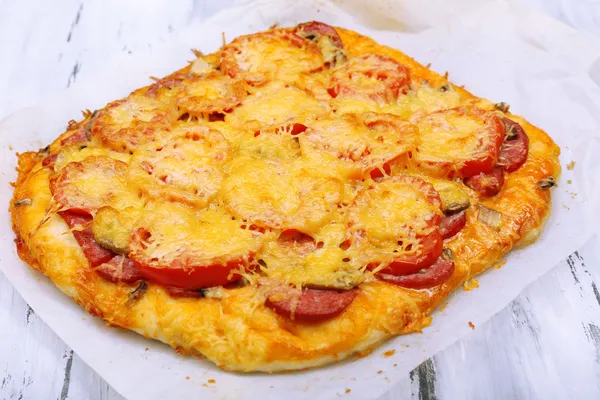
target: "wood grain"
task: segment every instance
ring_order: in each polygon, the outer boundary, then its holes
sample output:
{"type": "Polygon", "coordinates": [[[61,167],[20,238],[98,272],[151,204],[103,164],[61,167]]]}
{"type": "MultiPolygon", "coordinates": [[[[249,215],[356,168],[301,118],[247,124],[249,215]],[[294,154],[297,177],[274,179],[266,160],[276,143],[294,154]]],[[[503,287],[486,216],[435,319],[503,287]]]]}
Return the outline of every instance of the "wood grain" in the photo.
{"type": "MultiPolygon", "coordinates": [[[[588,265],[594,258],[589,250],[575,253],[549,273],[531,285],[507,307],[482,326],[476,326],[473,333],[425,362],[401,380],[383,399],[486,399],[561,398],[600,399],[600,274],[597,264],[588,265]]],[[[168,41],[171,33],[232,4],[235,1],[178,1],[175,8],[168,0],[110,2],[65,0],[58,2],[39,0],[0,0],[0,107],[0,119],[19,108],[32,105],[86,76],[92,77],[105,66],[101,61],[118,52],[133,54],[159,42],[168,41]]],[[[113,400],[123,399],[59,339],[23,300],[0,272],[0,399],[84,399],[113,400]]],[[[600,0],[526,0],[531,4],[578,28],[600,37],[600,0]]]]}

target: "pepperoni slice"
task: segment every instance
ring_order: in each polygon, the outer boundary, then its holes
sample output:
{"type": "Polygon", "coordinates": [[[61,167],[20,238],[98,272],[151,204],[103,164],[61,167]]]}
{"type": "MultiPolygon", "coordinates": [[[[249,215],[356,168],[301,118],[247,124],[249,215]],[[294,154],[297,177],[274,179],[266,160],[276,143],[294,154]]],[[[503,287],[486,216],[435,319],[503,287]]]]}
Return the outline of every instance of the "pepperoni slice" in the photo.
{"type": "Polygon", "coordinates": [[[385,269],[386,273],[400,275],[415,272],[432,264],[442,253],[442,239],[438,226],[442,220],[441,201],[433,186],[419,178],[410,176],[395,176],[381,181],[359,194],[350,208],[348,216],[351,239],[351,250],[355,253],[352,257],[373,270],[383,263],[389,263],[385,269]]]}
{"type": "Polygon", "coordinates": [[[466,212],[464,210],[460,212],[452,215],[448,215],[444,217],[440,225],[440,232],[443,239],[447,239],[454,236],[465,226],[466,222],[466,212]]]}
{"type": "Polygon", "coordinates": [[[85,214],[93,214],[101,207],[111,204],[125,206],[139,203],[139,197],[128,188],[125,178],[125,172],[128,166],[124,162],[104,156],[90,156],[79,162],[71,162],[61,169],[60,173],[50,181],[50,188],[56,202],[62,210],[68,210],[85,214]]]}
{"type": "Polygon", "coordinates": [[[136,264],[142,276],[162,285],[190,289],[218,286],[240,279],[240,275],[234,270],[242,270],[251,264],[253,254],[260,250],[262,243],[262,234],[244,228],[242,223],[234,220],[224,212],[210,209],[197,210],[175,203],[162,203],[148,206],[137,222],[130,243],[130,257],[136,264]]]}
{"type": "Polygon", "coordinates": [[[62,212],[59,212],[59,214],[70,228],[76,240],[81,247],[91,267],[96,267],[109,261],[116,255],[111,251],[103,248],[97,244],[94,238],[90,224],[92,220],[92,216],[66,211],[62,212]]]}
{"type": "Polygon", "coordinates": [[[120,282],[130,284],[140,280],[142,276],[132,260],[129,257],[121,255],[116,255],[107,262],[101,264],[96,268],[96,272],[104,279],[118,284],[120,282]]]}
{"type": "Polygon", "coordinates": [[[466,179],[465,184],[483,196],[490,197],[499,193],[504,183],[504,173],[502,168],[496,167],[489,173],[481,173],[466,179]]]}
{"type": "Polygon", "coordinates": [[[503,121],[506,126],[507,134],[507,139],[501,146],[497,165],[503,167],[508,172],[513,172],[522,166],[527,159],[529,146],[529,139],[523,128],[517,123],[505,117],[503,121]]]}
{"type": "Polygon", "coordinates": [[[401,93],[405,93],[409,90],[411,81],[410,76],[410,70],[390,57],[374,54],[368,54],[353,58],[333,72],[328,91],[332,97],[347,96],[365,97],[378,102],[387,103],[395,101],[401,93]]]}
{"type": "Polygon", "coordinates": [[[174,107],[151,97],[138,94],[133,94],[126,98],[110,103],[100,111],[91,125],[92,136],[111,149],[122,152],[132,152],[139,146],[154,139],[156,133],[170,128],[172,123],[176,121],[179,115],[174,107]]]}
{"type": "Polygon", "coordinates": [[[296,33],[300,36],[316,42],[323,55],[326,67],[332,67],[338,64],[346,61],[346,56],[343,48],[343,44],[340,36],[334,28],[322,22],[313,21],[298,25],[296,28],[296,33]]]}
{"type": "Polygon", "coordinates": [[[500,148],[505,136],[505,126],[497,115],[472,106],[465,106],[452,109],[434,112],[418,120],[417,125],[419,132],[420,142],[414,158],[418,166],[433,176],[449,178],[462,177],[470,177],[478,174],[491,172],[497,162],[500,148]]]}
{"type": "Polygon", "coordinates": [[[303,38],[295,33],[284,30],[276,30],[268,32],[264,32],[238,37],[222,48],[220,69],[223,73],[233,77],[240,77],[251,85],[260,86],[271,80],[277,79],[285,81],[295,81],[300,74],[315,71],[323,67],[324,63],[323,57],[317,45],[311,41],[303,38]]]}
{"type": "Polygon", "coordinates": [[[290,293],[282,293],[278,291],[267,299],[265,305],[273,310],[278,314],[294,320],[308,322],[317,322],[333,318],[341,314],[352,302],[359,292],[356,290],[341,291],[337,290],[303,289],[301,293],[293,293],[294,289],[290,288],[290,293]]]}
{"type": "Polygon", "coordinates": [[[401,287],[413,289],[424,289],[433,287],[441,284],[448,280],[452,275],[454,273],[455,265],[453,261],[447,260],[440,256],[435,263],[422,272],[402,276],[380,273],[376,276],[381,280],[401,287]]]}
{"type": "Polygon", "coordinates": [[[152,143],[137,151],[132,158],[127,175],[128,180],[139,186],[143,192],[155,199],[164,199],[181,202],[194,206],[204,207],[220,190],[224,175],[222,168],[226,161],[230,158],[231,150],[229,144],[219,132],[204,126],[194,125],[181,125],[171,132],[171,138],[167,144],[161,143],[152,143]]]}

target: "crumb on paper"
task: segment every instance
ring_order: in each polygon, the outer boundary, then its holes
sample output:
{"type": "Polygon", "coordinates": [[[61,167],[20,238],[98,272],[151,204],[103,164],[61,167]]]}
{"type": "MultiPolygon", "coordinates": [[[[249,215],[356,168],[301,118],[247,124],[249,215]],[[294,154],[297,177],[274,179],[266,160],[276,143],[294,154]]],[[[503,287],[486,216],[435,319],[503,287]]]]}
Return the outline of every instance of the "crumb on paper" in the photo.
{"type": "Polygon", "coordinates": [[[479,284],[477,279],[474,278],[464,284],[464,289],[465,291],[469,291],[475,289],[479,287],[479,284]]]}
{"type": "Polygon", "coordinates": [[[393,349],[389,350],[383,353],[383,356],[386,357],[390,357],[394,355],[396,351],[394,350],[396,349],[393,349]]]}
{"type": "Polygon", "coordinates": [[[345,394],[349,394],[351,391],[351,389],[347,388],[345,390],[345,394]]]}
{"type": "Polygon", "coordinates": [[[185,378],[186,380],[190,380],[190,376],[186,376],[185,378]]]}
{"type": "Polygon", "coordinates": [[[12,145],[9,145],[8,147],[10,151],[13,151],[14,149],[12,145]]]}
{"type": "Polygon", "coordinates": [[[507,263],[507,260],[503,260],[501,261],[495,265],[494,266],[495,269],[499,269],[507,263]]]}
{"type": "Polygon", "coordinates": [[[356,378],[352,377],[354,378],[350,378],[351,381],[356,381],[356,378]]]}
{"type": "Polygon", "coordinates": [[[570,210],[570,209],[566,204],[562,203],[562,207],[565,209],[570,210]]]}
{"type": "Polygon", "coordinates": [[[573,192],[570,193],[572,199],[575,199],[577,195],[577,193],[573,192]]]}
{"type": "Polygon", "coordinates": [[[384,372],[382,370],[378,370],[377,372],[378,374],[382,374],[384,372]]]}
{"type": "Polygon", "coordinates": [[[439,311],[443,311],[447,306],[448,305],[448,301],[444,301],[442,305],[440,306],[439,311]]]}
{"type": "Polygon", "coordinates": [[[215,384],[216,382],[216,380],[214,379],[208,379],[208,384],[215,384]]]}
{"type": "Polygon", "coordinates": [[[567,184],[572,184],[572,180],[567,180],[567,184]]]}
{"type": "Polygon", "coordinates": [[[392,366],[397,367],[398,364],[395,364],[392,366]]]}
{"type": "Polygon", "coordinates": [[[575,166],[575,161],[573,160],[568,164],[567,165],[567,170],[573,170],[575,166]]]}
{"type": "Polygon", "coordinates": [[[469,327],[473,330],[475,329],[475,325],[470,321],[468,323],[469,327]]]}

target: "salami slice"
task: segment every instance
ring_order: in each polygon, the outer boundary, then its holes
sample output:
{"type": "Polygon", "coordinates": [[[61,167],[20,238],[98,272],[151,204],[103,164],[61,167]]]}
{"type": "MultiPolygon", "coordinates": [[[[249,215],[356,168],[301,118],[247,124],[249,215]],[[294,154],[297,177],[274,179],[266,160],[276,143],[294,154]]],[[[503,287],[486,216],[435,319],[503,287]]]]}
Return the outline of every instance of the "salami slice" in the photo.
{"type": "Polygon", "coordinates": [[[466,179],[465,184],[483,196],[490,197],[499,193],[504,183],[504,177],[503,168],[496,167],[489,173],[481,173],[466,179]]]}
{"type": "Polygon", "coordinates": [[[377,276],[380,280],[399,286],[412,289],[421,289],[430,288],[442,284],[451,277],[455,269],[455,265],[453,261],[447,260],[441,256],[433,265],[421,272],[409,275],[399,276],[388,274],[379,273],[377,276]]]}
{"type": "Polygon", "coordinates": [[[112,259],[98,266],[96,271],[102,278],[115,283],[121,282],[126,283],[133,283],[142,279],[140,272],[131,259],[126,256],[120,255],[115,255],[112,259]]]}
{"type": "Polygon", "coordinates": [[[466,222],[466,211],[461,211],[461,212],[451,215],[446,216],[443,218],[439,229],[443,239],[447,239],[452,237],[456,235],[465,226],[466,222]]]}
{"type": "MultiPolygon", "coordinates": [[[[277,313],[283,316],[300,321],[313,322],[317,322],[329,319],[339,315],[352,303],[358,292],[354,290],[345,291],[333,290],[304,289],[298,297],[292,294],[281,300],[270,300],[277,298],[282,293],[278,292],[266,301],[266,306],[272,309],[277,313]]],[[[290,291],[295,290],[290,287],[290,291]]]]}
{"type": "Polygon", "coordinates": [[[529,138],[521,126],[517,123],[507,118],[503,118],[507,133],[507,139],[501,146],[497,165],[502,167],[508,172],[513,172],[522,166],[527,159],[529,146],[529,138]]]}
{"type": "Polygon", "coordinates": [[[109,261],[115,256],[115,253],[98,245],[95,240],[92,231],[90,223],[93,218],[89,215],[81,214],[68,211],[60,212],[59,214],[70,228],[76,240],[81,247],[91,267],[96,267],[109,261]]]}

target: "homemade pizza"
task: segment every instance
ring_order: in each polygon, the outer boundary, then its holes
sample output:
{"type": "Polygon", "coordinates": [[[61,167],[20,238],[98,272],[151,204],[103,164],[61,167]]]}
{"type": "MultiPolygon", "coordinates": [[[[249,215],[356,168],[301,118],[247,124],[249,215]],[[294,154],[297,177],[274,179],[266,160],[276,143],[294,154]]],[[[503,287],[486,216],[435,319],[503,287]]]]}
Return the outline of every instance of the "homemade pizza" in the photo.
{"type": "Polygon", "coordinates": [[[46,148],[18,155],[18,176],[10,208],[19,256],[92,314],[111,324],[172,345],[179,353],[203,357],[230,371],[277,371],[303,369],[370,352],[389,337],[419,331],[430,323],[430,314],[452,292],[501,260],[512,248],[535,242],[551,210],[551,192],[560,172],[559,148],[546,133],[509,111],[509,105],[478,98],[400,52],[354,32],[311,21],[292,28],[277,28],[236,38],[211,55],[194,52],[197,58],[184,68],[98,110],[85,112],[82,121],[70,121],[65,132],[46,148]]]}

